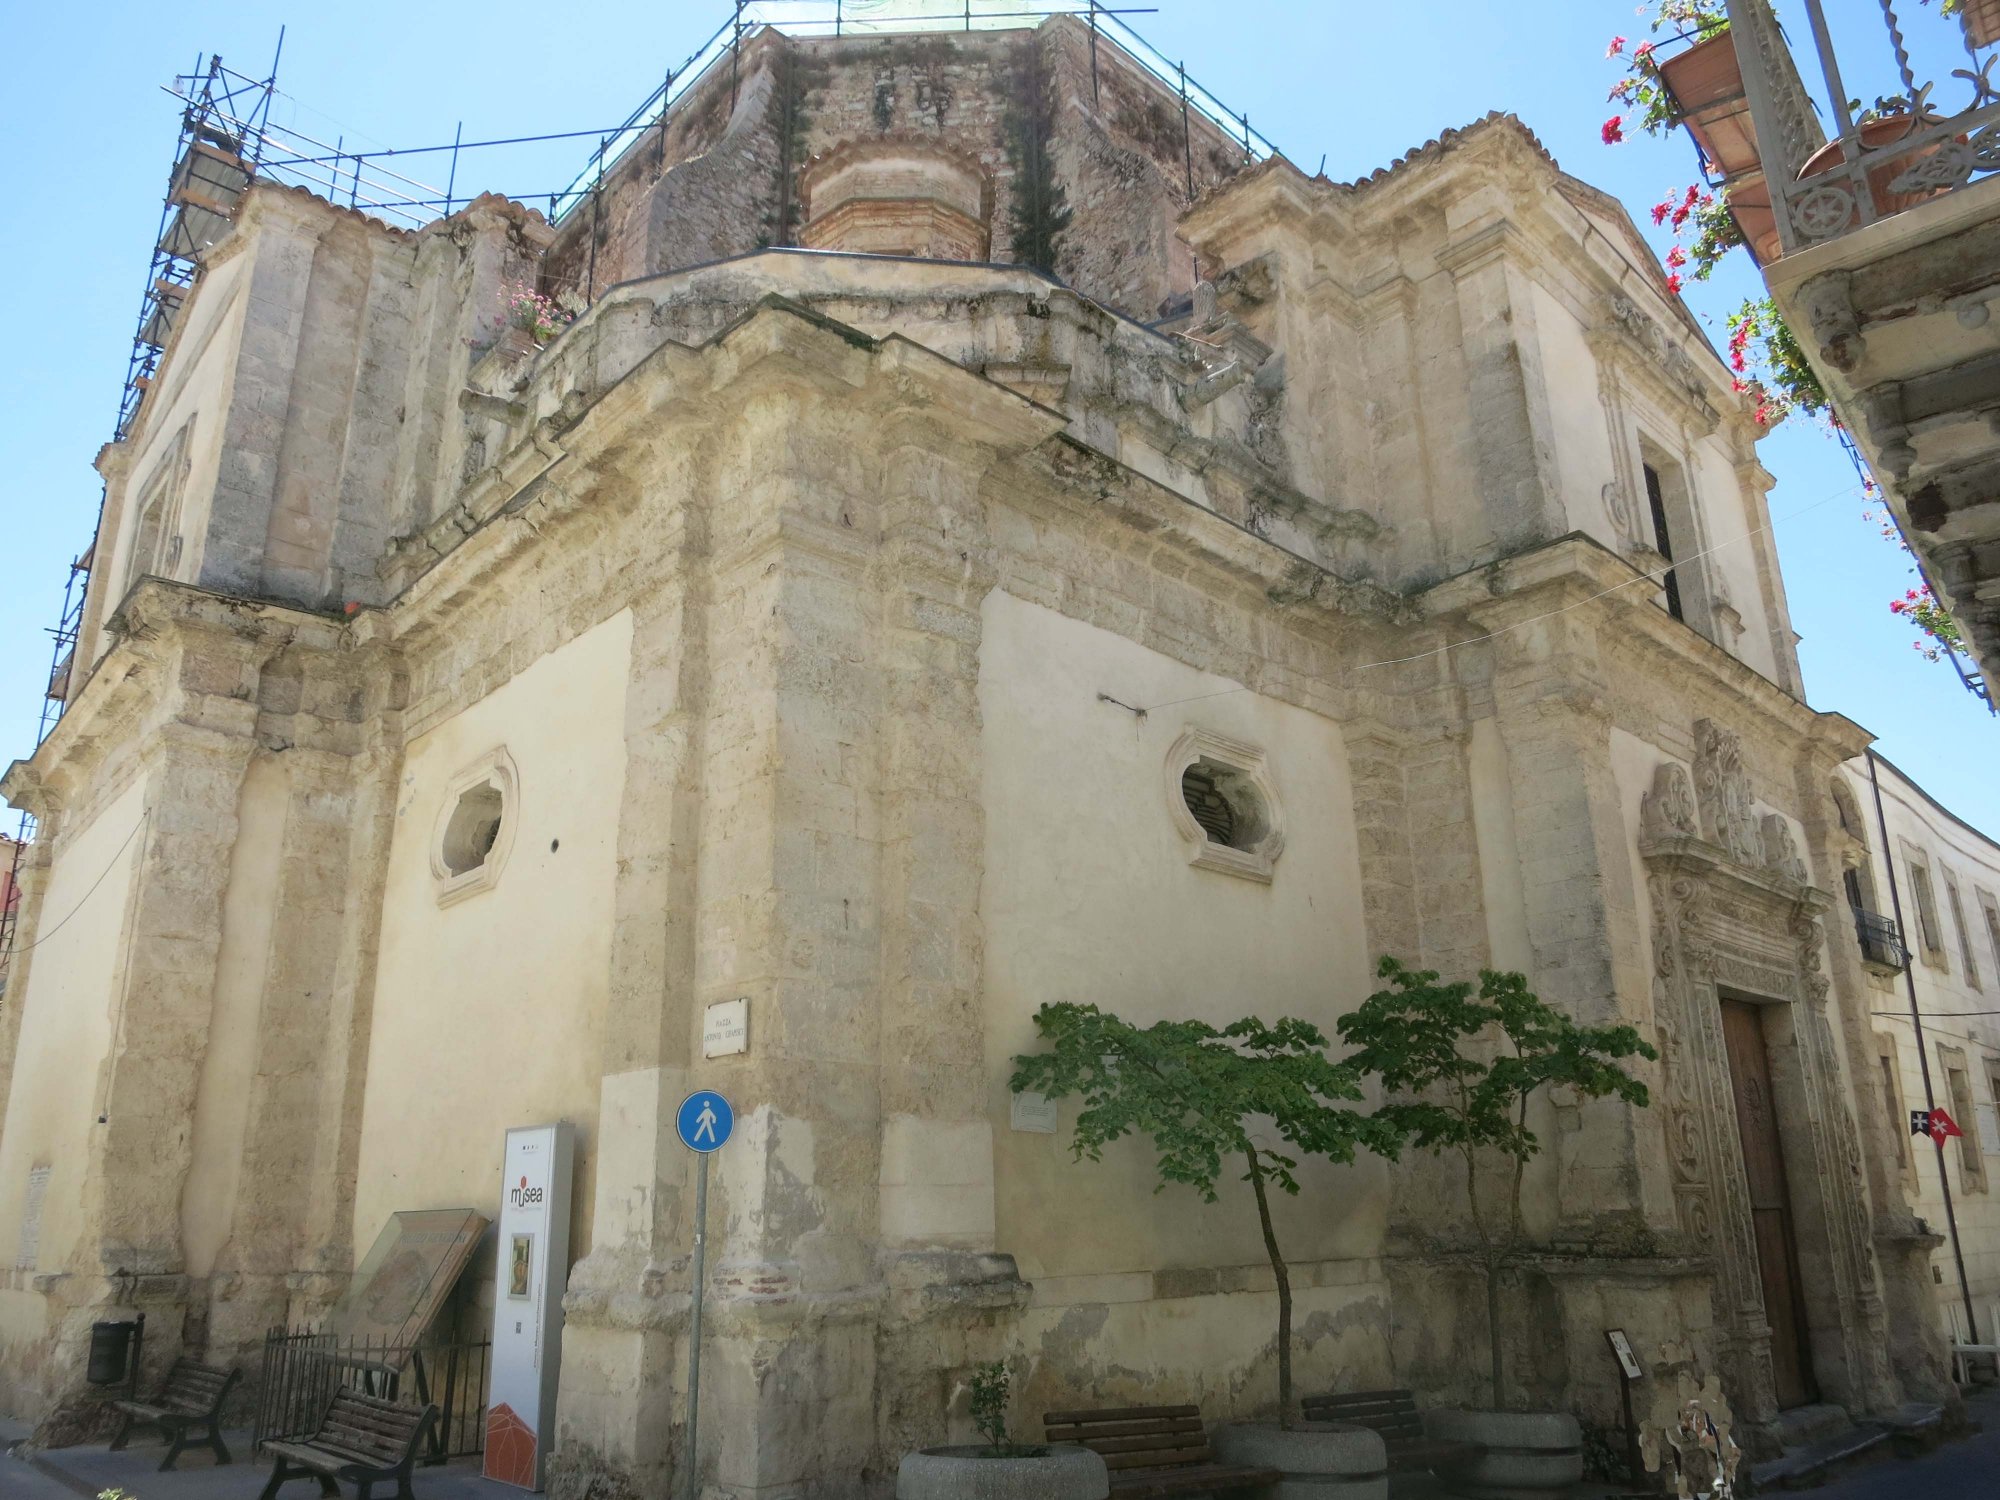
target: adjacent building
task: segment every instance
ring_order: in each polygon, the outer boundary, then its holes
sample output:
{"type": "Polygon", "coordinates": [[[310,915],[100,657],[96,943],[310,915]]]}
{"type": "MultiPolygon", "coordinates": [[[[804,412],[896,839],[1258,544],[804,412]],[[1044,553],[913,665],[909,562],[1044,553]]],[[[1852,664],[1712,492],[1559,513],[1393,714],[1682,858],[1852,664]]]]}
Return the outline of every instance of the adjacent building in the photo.
{"type": "MultiPolygon", "coordinates": [[[[757,29],[683,93],[559,222],[493,196],[413,232],[255,177],[209,251],[127,434],[101,457],[109,494],[64,716],[3,790],[40,820],[0,1055],[0,1403],[58,1435],[90,1417],[81,1361],[91,1321],[144,1310],[149,1362],[186,1348],[253,1365],[266,1328],[323,1314],[392,1211],[494,1204],[506,1128],[565,1119],[580,1138],[553,1485],[563,1494],[651,1493],[689,1463],[732,1496],[879,1493],[900,1452],[964,1428],[964,1375],[977,1360],[1013,1359],[1027,1409],[1185,1398],[1220,1420],[1273,1402],[1272,1288],[1253,1212],[1158,1194],[1138,1147],[1084,1165],[1005,1082],[1042,1002],[1086,998],[1136,1018],[1298,1014],[1331,1029],[1386,952],[1454,974],[1511,967],[1578,1018],[1633,1023],[1660,1047],[1646,1110],[1556,1096],[1537,1105],[1528,1258],[1507,1301],[1513,1399],[1619,1420],[1606,1328],[1625,1328],[1654,1382],[1719,1373],[1759,1449],[1948,1395],[1928,1188],[1880,1101],[1915,1059],[1862,942],[1847,881],[1885,846],[1848,816],[1867,731],[1804,703],[1749,410],[1618,203],[1567,174],[1511,116],[1449,131],[1364,181],[1339,184],[1256,155],[1105,34],[1062,16],[1033,29],[830,39],[757,29]],[[701,1452],[681,1450],[693,1171],[671,1119],[695,1086],[735,1100],[738,1136],[714,1162],[701,1452]],[[544,343],[501,325],[512,284],[578,293],[586,310],[544,343]],[[704,1056],[706,1007],[747,999],[747,1051],[704,1056]]],[[[1415,1386],[1428,1402],[1479,1399],[1486,1321],[1456,1176],[1423,1160],[1319,1169],[1278,1212],[1297,1286],[1301,1390],[1415,1386]]],[[[1994,887],[1991,850],[1890,775],[1903,829],[1968,915],[1994,887]]]]}
{"type": "Polygon", "coordinates": [[[2000,879],[2000,846],[1947,812],[1885,760],[1872,757],[1847,766],[1833,788],[1844,894],[1854,910],[1859,954],[1872,1000],[1870,1019],[1878,1066],[1879,1114],[1895,1144],[1894,1162],[1905,1198],[1936,1236],[1930,1270],[1941,1319],[1960,1342],[1991,1342],[2000,1324],[2000,1212],[1991,1178],[2000,1170],[2000,879]],[[1912,1115],[1941,1108],[1961,1134],[1937,1140],[1917,1133],[1912,1115]]]}

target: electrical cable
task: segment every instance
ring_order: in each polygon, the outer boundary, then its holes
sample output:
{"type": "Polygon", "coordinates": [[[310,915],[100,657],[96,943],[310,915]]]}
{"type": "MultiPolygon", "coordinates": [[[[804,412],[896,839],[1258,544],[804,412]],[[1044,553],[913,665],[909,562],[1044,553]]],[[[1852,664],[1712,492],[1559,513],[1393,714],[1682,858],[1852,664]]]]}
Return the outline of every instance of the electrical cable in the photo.
{"type": "Polygon", "coordinates": [[[10,950],[10,955],[30,951],[54,937],[68,921],[77,915],[116,865],[120,857],[150,817],[150,808],[144,812],[114,853],[105,868],[78,900],[77,904],[54,925],[38,935],[35,941],[10,950]]]}

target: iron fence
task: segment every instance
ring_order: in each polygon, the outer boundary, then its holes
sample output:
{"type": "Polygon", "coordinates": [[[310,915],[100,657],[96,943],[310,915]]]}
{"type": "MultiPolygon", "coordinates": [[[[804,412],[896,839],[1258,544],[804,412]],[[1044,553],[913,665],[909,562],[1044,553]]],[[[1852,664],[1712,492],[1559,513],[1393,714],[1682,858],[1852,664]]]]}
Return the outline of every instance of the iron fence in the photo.
{"type": "Polygon", "coordinates": [[[264,1442],[314,1431],[328,1402],[339,1389],[348,1389],[418,1408],[435,1402],[441,1411],[422,1461],[433,1464],[483,1453],[490,1340],[409,1346],[378,1339],[341,1335],[308,1326],[270,1329],[264,1343],[253,1447],[260,1450],[264,1442]]]}
{"type": "Polygon", "coordinates": [[[1993,78],[2000,40],[2000,11],[1991,0],[1964,0],[1951,17],[1903,6],[1909,19],[1929,23],[1910,33],[1893,0],[1845,9],[1833,27],[1822,0],[1792,0],[1802,11],[1799,45],[1793,47],[1771,0],[1726,0],[1743,81],[1784,249],[1788,253],[1833,238],[2000,170],[2000,90],[1993,78]],[[1809,45],[1823,79],[1818,102],[1813,98],[1790,57],[1809,45]],[[1866,46],[1864,12],[1877,8],[1881,32],[1866,46]],[[1884,89],[1865,110],[1861,102],[1875,89],[1884,89]],[[1822,102],[1830,132],[1820,124],[1822,102]]]}

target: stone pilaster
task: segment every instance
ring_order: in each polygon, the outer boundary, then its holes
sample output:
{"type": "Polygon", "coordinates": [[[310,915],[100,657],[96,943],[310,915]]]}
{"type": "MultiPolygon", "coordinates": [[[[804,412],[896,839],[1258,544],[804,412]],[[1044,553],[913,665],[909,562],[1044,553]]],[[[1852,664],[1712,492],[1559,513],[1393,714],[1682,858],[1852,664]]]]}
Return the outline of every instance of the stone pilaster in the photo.
{"type": "Polygon", "coordinates": [[[591,1209],[591,1252],[572,1269],[565,1309],[563,1381],[549,1491],[559,1497],[662,1493],[672,1478],[681,1417],[676,1366],[688,1305],[688,1156],[673,1135],[673,1112],[687,1088],[697,1026],[697,947],[704,776],[710,727],[708,631],[713,590],[707,512],[693,500],[704,489],[705,467],[660,475],[647,532],[656,551],[639,562],[656,580],[645,605],[636,607],[626,695],[626,753],[597,1139],[596,1196],[591,1209]]]}

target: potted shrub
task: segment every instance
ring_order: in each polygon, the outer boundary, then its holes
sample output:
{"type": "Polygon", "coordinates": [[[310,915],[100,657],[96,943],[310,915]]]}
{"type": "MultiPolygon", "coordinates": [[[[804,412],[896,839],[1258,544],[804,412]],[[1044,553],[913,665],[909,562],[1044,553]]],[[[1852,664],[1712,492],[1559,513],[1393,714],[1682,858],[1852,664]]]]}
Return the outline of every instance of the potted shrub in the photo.
{"type": "Polygon", "coordinates": [[[1062,1003],[1042,1006],[1034,1019],[1051,1052],[1015,1057],[1012,1091],[1082,1099],[1070,1146],[1076,1159],[1100,1160],[1105,1146],[1130,1134],[1149,1136],[1157,1153],[1158,1192],[1171,1183],[1191,1187],[1206,1203],[1216,1204],[1225,1163],[1242,1163],[1277,1291],[1277,1421],[1223,1428],[1214,1440],[1223,1461],[1343,1482],[1337,1492],[1355,1500],[1386,1492],[1386,1457],[1378,1435],[1339,1424],[1305,1422],[1299,1417],[1293,1391],[1291,1282],[1270,1211],[1272,1189],[1296,1196],[1298,1159],[1309,1154],[1349,1163],[1362,1147],[1393,1158],[1401,1142],[1394,1116],[1362,1114],[1343,1105],[1362,1098],[1359,1068],[1328,1059],[1326,1035],[1304,1020],[1243,1018],[1219,1030],[1199,1021],[1162,1021],[1143,1028],[1091,1005],[1062,1003]]]}
{"type": "Polygon", "coordinates": [[[1078,1445],[1026,1445],[1011,1443],[1006,1429],[1011,1377],[1003,1361],[977,1366],[972,1377],[970,1411],[985,1443],[936,1447],[906,1455],[898,1467],[895,1500],[1105,1500],[1109,1492],[1108,1468],[1100,1456],[1078,1445]]]}
{"type": "MultiPolygon", "coordinates": [[[[1883,217],[1898,213],[1947,190],[1941,187],[1920,187],[1898,192],[1890,186],[1916,163],[1940,149],[1941,142],[1934,142],[1880,158],[1867,165],[1865,175],[1876,216],[1883,217]]],[[[1940,122],[1935,115],[1909,113],[1900,100],[1881,102],[1888,107],[1862,116],[1856,123],[1864,160],[1872,153],[1894,144],[1912,133],[1940,122]]],[[[1846,163],[1844,143],[1836,137],[1815,151],[1799,170],[1800,181],[1825,174],[1846,163]]]]}
{"type": "Polygon", "coordinates": [[[1391,956],[1382,958],[1377,972],[1389,982],[1337,1025],[1355,1067],[1378,1075],[1394,1097],[1380,1111],[1418,1148],[1457,1154],[1464,1166],[1469,1220],[1484,1278],[1490,1361],[1490,1409],[1432,1412],[1425,1422],[1428,1436],[1482,1445],[1485,1451],[1454,1464],[1446,1478],[1460,1493],[1532,1495],[1558,1494],[1583,1478],[1582,1432],[1573,1414],[1515,1410],[1505,1378],[1501,1285],[1524,1240],[1521,1190],[1526,1166],[1540,1146],[1527,1124],[1528,1101],[1546,1085],[1563,1085],[1584,1098],[1614,1097],[1636,1106],[1648,1103],[1647,1089],[1618,1066],[1625,1057],[1657,1057],[1632,1026],[1584,1028],[1538,999],[1520,974],[1482,971],[1476,996],[1470,983],[1442,983],[1434,971],[1411,971],[1391,956]]]}

